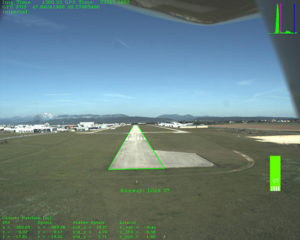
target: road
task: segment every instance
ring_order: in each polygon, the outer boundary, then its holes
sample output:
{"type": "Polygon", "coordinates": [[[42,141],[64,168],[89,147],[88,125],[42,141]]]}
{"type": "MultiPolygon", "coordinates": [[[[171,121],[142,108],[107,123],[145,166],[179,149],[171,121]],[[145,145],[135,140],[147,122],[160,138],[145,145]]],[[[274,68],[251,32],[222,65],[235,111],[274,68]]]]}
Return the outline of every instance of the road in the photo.
{"type": "Polygon", "coordinates": [[[5,140],[7,140],[21,138],[35,136],[45,135],[49,134],[53,134],[51,133],[37,133],[33,134],[28,134],[13,136],[6,137],[0,138],[0,141],[5,140]]]}

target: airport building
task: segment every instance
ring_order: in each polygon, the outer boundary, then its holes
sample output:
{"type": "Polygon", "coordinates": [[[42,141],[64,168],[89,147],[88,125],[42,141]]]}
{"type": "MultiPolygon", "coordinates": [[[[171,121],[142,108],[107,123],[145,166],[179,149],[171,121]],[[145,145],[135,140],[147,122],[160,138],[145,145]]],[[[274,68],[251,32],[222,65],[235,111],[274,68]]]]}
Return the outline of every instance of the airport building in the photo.
{"type": "Polygon", "coordinates": [[[195,125],[192,123],[183,123],[173,122],[171,123],[160,123],[157,125],[164,127],[179,128],[208,128],[208,126],[206,125],[195,125]]]}
{"type": "Polygon", "coordinates": [[[3,131],[7,132],[24,133],[40,133],[51,132],[55,130],[56,129],[52,127],[48,124],[38,124],[34,125],[21,125],[11,126],[7,126],[3,128],[3,131]]]}
{"type": "Polygon", "coordinates": [[[95,123],[93,122],[80,122],[78,125],[78,127],[89,128],[96,126],[95,125],[95,123]]]}

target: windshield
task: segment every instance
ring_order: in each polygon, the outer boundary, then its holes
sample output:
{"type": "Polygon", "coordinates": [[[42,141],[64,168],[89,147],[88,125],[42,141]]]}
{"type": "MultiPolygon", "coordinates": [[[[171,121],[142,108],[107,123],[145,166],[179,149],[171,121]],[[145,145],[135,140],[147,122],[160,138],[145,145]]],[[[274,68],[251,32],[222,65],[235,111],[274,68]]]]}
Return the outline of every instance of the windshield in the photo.
{"type": "MultiPolygon", "coordinates": [[[[273,47],[268,31],[260,15],[226,24],[206,25],[163,19],[159,13],[148,15],[130,9],[129,1],[101,1],[3,1],[3,12],[0,23],[0,208],[2,239],[204,239],[296,239],[299,235],[299,188],[300,124],[280,64],[280,60],[273,47]]],[[[207,15],[214,8],[208,5],[200,10],[207,15]]],[[[151,8],[156,9],[155,1],[149,1],[151,8]]]]}

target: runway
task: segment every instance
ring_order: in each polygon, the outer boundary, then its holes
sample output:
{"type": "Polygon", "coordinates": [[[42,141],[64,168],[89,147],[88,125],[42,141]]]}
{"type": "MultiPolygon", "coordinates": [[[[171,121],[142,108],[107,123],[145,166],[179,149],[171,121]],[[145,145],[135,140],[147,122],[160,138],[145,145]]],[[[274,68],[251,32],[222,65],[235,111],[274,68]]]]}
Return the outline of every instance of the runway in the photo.
{"type": "Polygon", "coordinates": [[[144,169],[154,169],[177,168],[204,167],[211,167],[215,165],[207,160],[194,153],[175,152],[169,151],[162,151],[160,150],[154,151],[142,132],[138,126],[134,125],[130,131],[124,142],[115,157],[110,166],[108,170],[121,170],[144,169]]]}
{"type": "Polygon", "coordinates": [[[121,169],[119,170],[134,169],[164,169],[164,168],[154,151],[143,135],[140,129],[137,125],[134,125],[129,133],[127,137],[108,170],[114,170],[121,169]]]}

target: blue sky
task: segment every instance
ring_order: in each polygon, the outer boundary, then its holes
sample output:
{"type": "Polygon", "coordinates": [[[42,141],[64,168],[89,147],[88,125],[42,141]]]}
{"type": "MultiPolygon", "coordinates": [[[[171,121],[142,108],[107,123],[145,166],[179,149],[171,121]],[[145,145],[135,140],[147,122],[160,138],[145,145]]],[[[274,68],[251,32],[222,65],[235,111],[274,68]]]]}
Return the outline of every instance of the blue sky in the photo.
{"type": "Polygon", "coordinates": [[[265,26],[261,18],[215,26],[201,26],[160,19],[113,6],[104,6],[99,10],[58,10],[49,10],[33,11],[27,15],[5,15],[0,23],[0,117],[25,116],[43,113],[62,114],[106,114],[121,113],[131,115],[154,116],[173,113],[182,114],[221,116],[270,116],[295,117],[296,113],[278,60],[265,26]]]}

